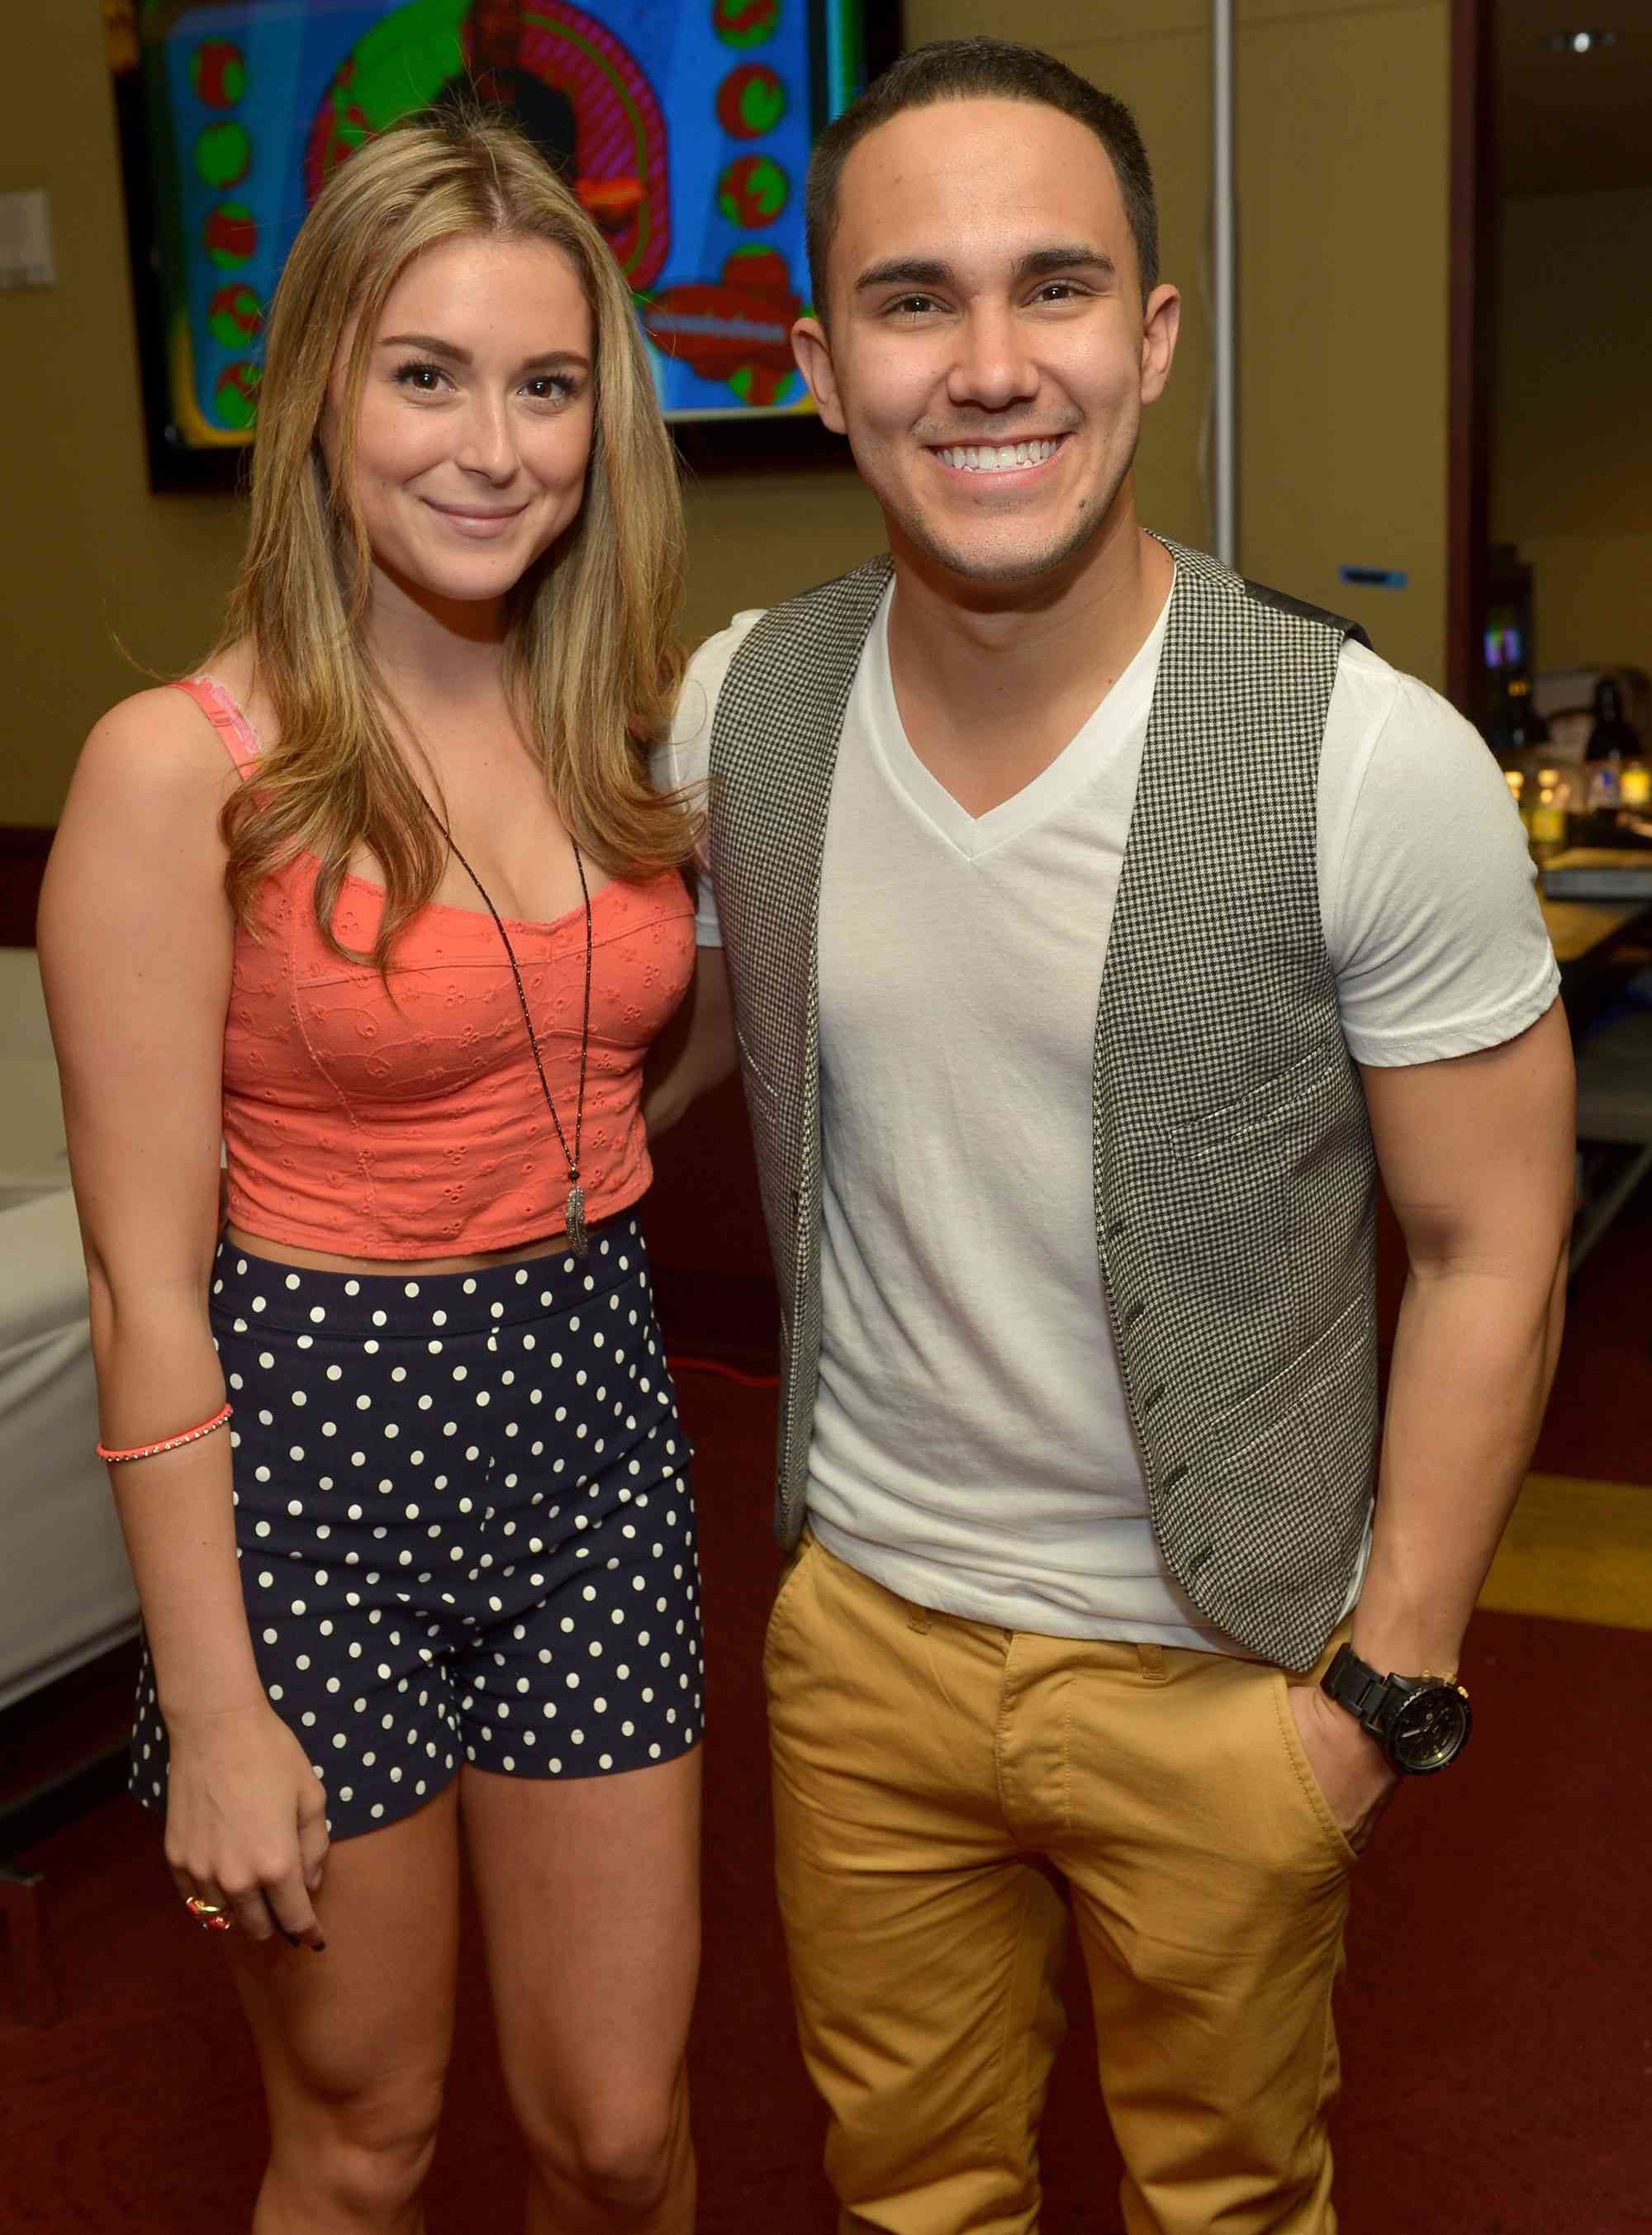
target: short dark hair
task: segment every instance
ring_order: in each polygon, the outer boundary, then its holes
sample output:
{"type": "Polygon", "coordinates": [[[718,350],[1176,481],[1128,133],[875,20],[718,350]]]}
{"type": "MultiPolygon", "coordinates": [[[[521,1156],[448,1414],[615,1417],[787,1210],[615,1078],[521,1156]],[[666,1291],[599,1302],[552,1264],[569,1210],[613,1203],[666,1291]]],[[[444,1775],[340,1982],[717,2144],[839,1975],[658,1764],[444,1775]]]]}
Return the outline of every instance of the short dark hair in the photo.
{"type": "Polygon", "coordinates": [[[1073,118],[1095,133],[1113,164],[1136,250],[1144,300],[1158,281],[1157,212],[1150,167],[1138,128],[1126,106],[1046,52],[1022,44],[984,36],[933,41],[901,57],[823,131],[813,152],[806,185],[807,248],[816,313],[824,317],[828,260],[837,223],[839,186],[848,156],[865,136],[901,112],[949,101],[997,97],[1047,105],[1073,118]]]}

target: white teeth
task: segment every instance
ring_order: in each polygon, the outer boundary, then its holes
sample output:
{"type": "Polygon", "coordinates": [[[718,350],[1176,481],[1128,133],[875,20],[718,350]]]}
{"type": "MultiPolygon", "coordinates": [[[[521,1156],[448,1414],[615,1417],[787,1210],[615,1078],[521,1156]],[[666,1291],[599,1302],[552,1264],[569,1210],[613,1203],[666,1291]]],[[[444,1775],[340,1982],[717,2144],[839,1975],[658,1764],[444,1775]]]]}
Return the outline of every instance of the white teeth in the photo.
{"type": "Polygon", "coordinates": [[[974,472],[993,472],[1008,470],[1044,462],[1053,455],[1059,444],[1054,440],[1045,440],[1000,446],[954,446],[939,452],[943,462],[955,469],[974,472]]]}

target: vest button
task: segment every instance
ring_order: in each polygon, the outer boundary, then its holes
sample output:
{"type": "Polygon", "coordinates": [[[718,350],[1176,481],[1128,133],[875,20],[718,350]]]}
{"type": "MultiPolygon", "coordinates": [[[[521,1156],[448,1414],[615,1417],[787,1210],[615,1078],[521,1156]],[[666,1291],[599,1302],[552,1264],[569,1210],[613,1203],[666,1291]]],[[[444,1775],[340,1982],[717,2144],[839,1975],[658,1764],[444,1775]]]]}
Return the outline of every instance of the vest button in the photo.
{"type": "Polygon", "coordinates": [[[1146,1312],[1148,1306],[1145,1300],[1138,1299],[1131,1303],[1124,1314],[1122,1323],[1124,1327],[1129,1328],[1146,1312]]]}
{"type": "Polygon", "coordinates": [[[1126,1230],[1126,1221],[1121,1216],[1115,1216],[1108,1222],[1104,1230],[1104,1239],[1110,1242],[1119,1238],[1126,1230]]]}
{"type": "Polygon", "coordinates": [[[1144,1413],[1150,1412],[1162,1399],[1164,1393],[1164,1386],[1162,1382],[1156,1385],[1143,1400],[1142,1408],[1144,1413]]]}

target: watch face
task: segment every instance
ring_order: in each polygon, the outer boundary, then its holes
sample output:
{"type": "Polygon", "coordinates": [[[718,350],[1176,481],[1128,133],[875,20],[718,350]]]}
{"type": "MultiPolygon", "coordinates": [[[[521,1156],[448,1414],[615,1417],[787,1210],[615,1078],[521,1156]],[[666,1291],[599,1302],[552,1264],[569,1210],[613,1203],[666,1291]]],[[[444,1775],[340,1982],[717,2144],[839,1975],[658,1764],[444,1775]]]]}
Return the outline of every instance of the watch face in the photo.
{"type": "Polygon", "coordinates": [[[1388,1734],[1392,1756],[1398,1766],[1410,1773],[1427,1773],[1445,1767],[1461,1749],[1468,1736],[1472,1720],[1466,1695],[1452,1685],[1429,1685],[1404,1701],[1394,1716],[1388,1734]]]}

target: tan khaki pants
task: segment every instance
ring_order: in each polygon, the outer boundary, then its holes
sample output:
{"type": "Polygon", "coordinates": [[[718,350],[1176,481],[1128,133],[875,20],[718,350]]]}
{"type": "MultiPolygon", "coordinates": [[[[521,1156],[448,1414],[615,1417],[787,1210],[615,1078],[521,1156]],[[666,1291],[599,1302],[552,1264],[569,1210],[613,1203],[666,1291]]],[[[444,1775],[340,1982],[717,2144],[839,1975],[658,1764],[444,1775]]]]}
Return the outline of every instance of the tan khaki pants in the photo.
{"type": "Polygon", "coordinates": [[[1304,1759],[1279,1670],[1195,1651],[1049,1639],[925,1611],[882,1589],[807,1538],[776,1601],[766,1646],[779,1885],[804,2057],[830,2114],[826,2167],[842,2204],[841,2229],[901,2235],[1026,2235],[1039,2220],[1037,2127],[1063,2022],[1056,1989],[1070,1899],[1093,1996],[1103,2095],[1127,2169],[1121,2200],[1128,2235],[1334,2235],[1326,2116],[1339,2073],[1332,2015],[1352,1858],[1304,1759]]]}

